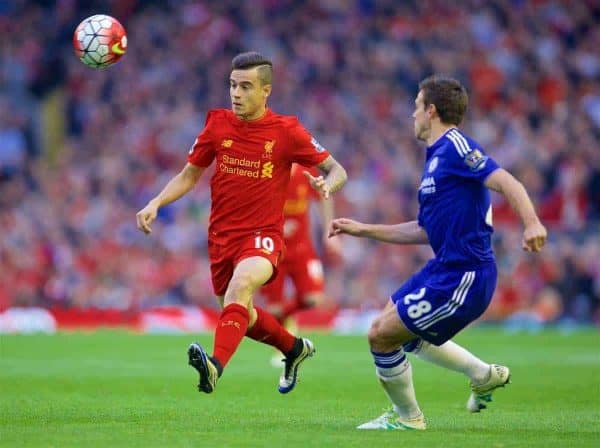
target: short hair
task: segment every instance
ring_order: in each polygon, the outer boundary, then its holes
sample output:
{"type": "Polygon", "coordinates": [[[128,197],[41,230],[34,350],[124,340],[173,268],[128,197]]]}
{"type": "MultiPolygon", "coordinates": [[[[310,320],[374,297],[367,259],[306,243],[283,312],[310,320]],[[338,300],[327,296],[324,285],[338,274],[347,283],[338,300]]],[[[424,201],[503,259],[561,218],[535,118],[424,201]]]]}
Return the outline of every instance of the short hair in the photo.
{"type": "Polygon", "coordinates": [[[259,79],[263,85],[272,84],[272,61],[257,52],[252,51],[250,52],[240,53],[233,58],[232,63],[232,70],[245,70],[257,67],[258,75],[259,79]]]}
{"type": "Polygon", "coordinates": [[[441,122],[445,124],[459,125],[462,121],[466,112],[468,101],[468,95],[464,86],[456,79],[442,75],[432,75],[422,80],[419,84],[419,88],[423,93],[423,99],[425,108],[434,103],[441,122]]]}

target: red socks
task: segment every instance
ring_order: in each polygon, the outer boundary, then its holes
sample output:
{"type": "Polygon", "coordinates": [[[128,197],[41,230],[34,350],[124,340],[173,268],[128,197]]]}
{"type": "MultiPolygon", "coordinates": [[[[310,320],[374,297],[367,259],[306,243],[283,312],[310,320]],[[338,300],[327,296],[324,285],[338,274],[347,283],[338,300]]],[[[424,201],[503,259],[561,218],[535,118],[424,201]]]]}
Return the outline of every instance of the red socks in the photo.
{"type": "Polygon", "coordinates": [[[264,310],[255,306],[255,309],[257,313],[257,319],[253,327],[247,332],[246,336],[259,342],[276,347],[278,349],[284,354],[289,352],[293,349],[296,337],[287,331],[278,321],[275,317],[264,310]]]}
{"type": "Polygon", "coordinates": [[[225,367],[239,345],[242,339],[246,334],[249,322],[249,314],[247,308],[236,303],[232,303],[224,307],[219,319],[215,332],[213,357],[221,364],[221,367],[225,367]]]}
{"type": "Polygon", "coordinates": [[[248,332],[249,316],[248,310],[243,306],[236,303],[228,304],[223,310],[216,326],[213,356],[224,368],[236,350],[245,335],[259,342],[276,347],[284,354],[290,352],[294,347],[296,337],[283,328],[276,318],[261,308],[255,307],[257,314],[257,319],[253,327],[248,332]]]}

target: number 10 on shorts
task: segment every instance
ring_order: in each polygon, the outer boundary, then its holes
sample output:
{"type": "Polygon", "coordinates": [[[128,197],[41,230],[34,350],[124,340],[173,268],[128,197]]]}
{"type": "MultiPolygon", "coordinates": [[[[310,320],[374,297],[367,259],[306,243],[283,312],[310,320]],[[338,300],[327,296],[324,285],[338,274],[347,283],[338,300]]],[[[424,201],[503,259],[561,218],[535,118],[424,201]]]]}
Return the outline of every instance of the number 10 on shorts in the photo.
{"type": "Polygon", "coordinates": [[[273,253],[274,250],[274,242],[272,238],[270,237],[263,237],[259,235],[255,237],[255,248],[258,249],[263,249],[273,253]]]}
{"type": "Polygon", "coordinates": [[[419,293],[407,294],[404,298],[404,304],[408,305],[407,312],[408,316],[412,319],[416,319],[422,316],[422,315],[431,311],[432,307],[430,302],[426,300],[420,300],[424,297],[426,290],[425,286],[419,290],[419,293]],[[419,300],[419,302],[411,304],[410,305],[411,301],[416,301],[419,300]]]}

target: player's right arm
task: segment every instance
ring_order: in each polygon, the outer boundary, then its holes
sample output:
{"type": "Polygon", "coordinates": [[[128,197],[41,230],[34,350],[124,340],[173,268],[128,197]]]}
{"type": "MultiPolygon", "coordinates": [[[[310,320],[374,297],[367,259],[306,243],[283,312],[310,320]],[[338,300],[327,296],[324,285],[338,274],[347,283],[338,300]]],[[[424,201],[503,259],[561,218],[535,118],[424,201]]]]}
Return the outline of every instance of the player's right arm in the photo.
{"type": "Polygon", "coordinates": [[[380,224],[368,224],[345,218],[339,218],[332,221],[329,228],[329,237],[341,234],[348,234],[354,236],[368,238],[395,244],[429,244],[428,237],[424,229],[420,226],[416,220],[399,224],[390,225],[380,224]]]}
{"type": "Polygon", "coordinates": [[[188,162],[180,172],[170,180],[159,194],[148,202],[146,206],[136,214],[137,224],[138,229],[147,234],[151,233],[151,224],[156,218],[159,208],[165,205],[172,203],[186,194],[194,187],[206,168],[197,166],[188,162]]]}
{"type": "Polygon", "coordinates": [[[215,157],[215,134],[214,130],[217,125],[218,120],[218,116],[222,116],[222,111],[213,111],[208,111],[206,119],[205,127],[197,137],[188,154],[188,162],[184,167],[181,172],[171,179],[159,194],[154,198],[141,210],[136,215],[138,229],[147,234],[151,233],[151,224],[156,218],[158,210],[161,207],[177,200],[188,192],[194,187],[204,171],[211,164],[215,157]]]}

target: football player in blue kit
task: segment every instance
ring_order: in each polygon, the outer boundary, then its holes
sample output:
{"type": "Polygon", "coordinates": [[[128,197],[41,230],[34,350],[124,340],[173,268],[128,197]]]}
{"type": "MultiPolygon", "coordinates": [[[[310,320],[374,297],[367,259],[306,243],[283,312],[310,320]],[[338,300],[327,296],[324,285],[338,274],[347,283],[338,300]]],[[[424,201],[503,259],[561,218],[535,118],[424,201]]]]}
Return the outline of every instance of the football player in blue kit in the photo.
{"type": "Polygon", "coordinates": [[[372,324],[368,336],[378,379],[393,406],[383,415],[357,427],[361,429],[426,429],[426,423],[415,397],[411,366],[406,356],[406,351],[442,367],[465,374],[470,380],[471,391],[467,404],[468,411],[479,412],[490,399],[493,390],[510,382],[509,367],[484,362],[450,339],[484,312],[491,301],[496,284],[497,272],[491,244],[492,218],[489,189],[502,193],[520,218],[524,226],[522,245],[525,251],[538,252],[545,244],[547,233],[536,214],[532,203],[522,184],[487,155],[478,143],[458,129],[466,110],[468,98],[465,88],[455,79],[434,75],[420,82],[413,115],[415,137],[427,143],[425,164],[418,193],[419,211],[417,220],[393,225],[362,223],[346,218],[332,220],[329,236],[345,234],[399,244],[430,244],[436,256],[393,293],[385,308],[372,324]]]}

